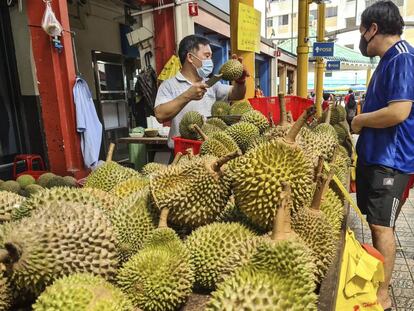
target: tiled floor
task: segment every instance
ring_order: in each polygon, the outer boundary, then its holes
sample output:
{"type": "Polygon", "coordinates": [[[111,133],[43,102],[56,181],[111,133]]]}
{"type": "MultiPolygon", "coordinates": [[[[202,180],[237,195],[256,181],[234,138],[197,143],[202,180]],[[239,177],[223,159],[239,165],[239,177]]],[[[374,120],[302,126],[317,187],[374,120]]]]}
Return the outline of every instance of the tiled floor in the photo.
{"type": "MultiPolygon", "coordinates": [[[[402,311],[414,310],[414,190],[411,190],[409,199],[408,199],[403,207],[396,224],[396,232],[397,250],[395,267],[392,279],[391,290],[395,310],[402,311]]],[[[364,226],[351,207],[348,222],[349,226],[353,229],[358,240],[362,242],[372,244],[371,236],[368,228],[364,226]]]]}

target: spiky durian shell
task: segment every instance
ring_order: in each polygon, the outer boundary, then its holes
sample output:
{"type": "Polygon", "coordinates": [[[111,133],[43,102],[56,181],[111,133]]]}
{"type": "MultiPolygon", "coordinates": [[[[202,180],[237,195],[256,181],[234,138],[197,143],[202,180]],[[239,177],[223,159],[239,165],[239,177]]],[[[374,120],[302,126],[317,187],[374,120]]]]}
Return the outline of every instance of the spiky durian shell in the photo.
{"type": "Polygon", "coordinates": [[[55,281],[52,285],[48,286],[44,292],[39,296],[36,302],[33,306],[33,311],[49,311],[53,310],[66,311],[80,311],[84,310],[91,311],[133,311],[133,304],[122,291],[104,279],[100,277],[85,273],[80,273],[64,277],[55,281]]]}
{"type": "Polygon", "coordinates": [[[237,223],[214,223],[195,230],[186,240],[186,244],[191,256],[191,263],[194,268],[197,286],[209,290],[214,289],[218,281],[223,278],[223,269],[226,267],[236,266],[237,262],[229,263],[229,258],[234,258],[233,254],[240,251],[243,242],[255,236],[255,234],[242,225],[237,223]]]}
{"type": "Polygon", "coordinates": [[[242,75],[243,71],[243,66],[241,62],[237,60],[231,59],[222,65],[222,66],[219,73],[223,74],[222,79],[226,80],[231,81],[239,79],[242,75]]]}
{"type": "Polygon", "coordinates": [[[223,120],[219,118],[214,117],[207,120],[206,123],[209,124],[213,125],[221,129],[221,130],[225,130],[228,126],[223,120]]]}
{"type": "Polygon", "coordinates": [[[219,157],[223,156],[229,153],[228,149],[219,141],[214,139],[207,139],[207,140],[203,142],[200,148],[200,154],[203,155],[210,155],[214,156],[219,157]]]}
{"type": "Polygon", "coordinates": [[[12,220],[19,220],[23,218],[31,215],[33,211],[40,207],[45,208],[53,205],[58,202],[78,203],[83,204],[92,204],[99,207],[103,208],[100,204],[98,200],[96,200],[94,196],[86,192],[76,188],[60,187],[55,187],[50,189],[46,189],[33,195],[22,203],[19,208],[15,209],[12,216],[12,220]]]}
{"type": "Polygon", "coordinates": [[[230,114],[230,107],[229,103],[222,101],[217,101],[212,105],[211,112],[212,116],[225,116],[230,114]]]}
{"type": "Polygon", "coordinates": [[[10,286],[8,281],[1,273],[0,275],[0,311],[6,311],[10,310],[13,298],[10,286]]]}
{"type": "Polygon", "coordinates": [[[140,177],[140,174],[134,170],[123,167],[115,162],[111,161],[107,161],[107,162],[101,165],[88,176],[84,187],[91,187],[101,189],[108,192],[117,185],[122,182],[132,177],[140,177]]]}
{"type": "Polygon", "coordinates": [[[0,190],[5,191],[6,191],[12,192],[18,194],[21,189],[21,188],[20,184],[13,180],[7,180],[9,181],[4,181],[0,186],[0,190]]]}
{"type": "Polygon", "coordinates": [[[191,139],[195,140],[196,139],[198,134],[192,127],[194,124],[199,125],[197,126],[202,127],[204,120],[203,116],[199,113],[195,111],[189,111],[184,114],[179,124],[179,131],[182,138],[191,139]]]}
{"type": "Polygon", "coordinates": [[[4,191],[0,191],[0,223],[2,223],[6,221],[10,221],[12,218],[13,211],[21,206],[22,203],[24,202],[25,198],[19,195],[12,192],[4,191]]]}
{"type": "Polygon", "coordinates": [[[10,281],[18,290],[23,289],[38,294],[42,291],[56,279],[66,275],[78,272],[89,272],[109,279],[113,278],[117,264],[115,244],[115,236],[111,225],[101,209],[91,204],[84,204],[63,202],[36,209],[30,217],[24,219],[8,228],[3,238],[3,244],[9,252],[15,250],[19,257],[15,258],[12,262],[6,264],[11,273],[10,281]]]}
{"type": "Polygon", "coordinates": [[[230,111],[230,115],[236,116],[240,116],[249,111],[253,110],[253,108],[249,102],[248,100],[243,100],[235,102],[231,105],[230,111]]]}
{"type": "Polygon", "coordinates": [[[340,198],[336,195],[334,191],[329,188],[324,195],[320,208],[321,211],[325,214],[326,218],[336,234],[339,235],[344,218],[345,214],[343,203],[340,198]]]}
{"type": "Polygon", "coordinates": [[[123,208],[122,202],[120,198],[117,197],[110,193],[109,193],[97,188],[82,188],[82,191],[89,193],[92,197],[96,199],[97,202],[99,202],[103,209],[107,212],[108,212],[114,209],[123,208]]]}
{"type": "Polygon", "coordinates": [[[134,193],[142,191],[144,188],[148,187],[149,183],[149,179],[148,178],[140,177],[132,177],[120,183],[113,188],[109,193],[110,193],[122,199],[134,193]]]}
{"type": "Polygon", "coordinates": [[[169,167],[161,172],[151,177],[150,182],[151,194],[157,208],[161,210],[165,208],[169,209],[169,221],[173,224],[190,228],[195,228],[213,222],[223,210],[227,202],[230,195],[230,188],[225,179],[218,176],[211,168],[217,158],[212,156],[204,156],[200,157],[194,157],[191,161],[169,167]]]}
{"type": "Polygon", "coordinates": [[[254,125],[250,123],[246,122],[241,122],[234,124],[226,129],[225,132],[227,134],[235,141],[243,153],[247,150],[250,143],[254,138],[259,136],[260,134],[259,129],[254,125]]]}
{"type": "Polygon", "coordinates": [[[268,128],[269,130],[269,123],[267,119],[261,112],[256,110],[252,110],[243,114],[240,120],[242,122],[248,122],[256,126],[259,130],[260,134],[263,134],[268,128]]]}
{"type": "Polygon", "coordinates": [[[40,191],[43,191],[44,189],[43,187],[37,184],[33,184],[26,186],[25,191],[26,189],[26,191],[29,195],[30,196],[40,191]]]}
{"type": "Polygon", "coordinates": [[[189,259],[189,253],[176,235],[171,239],[171,229],[166,228],[164,229],[157,229],[153,237],[150,237],[145,247],[128,261],[123,266],[119,271],[117,281],[118,286],[128,295],[136,306],[144,310],[153,311],[171,311],[175,310],[184,303],[187,298],[191,293],[194,279],[194,274],[189,259]]]}
{"type": "Polygon", "coordinates": [[[308,208],[304,208],[293,213],[292,222],[292,228],[312,251],[313,256],[315,260],[315,264],[317,268],[315,274],[319,283],[321,282],[325,276],[335,256],[337,248],[338,236],[335,232],[324,213],[321,211],[316,211],[308,208]]]}
{"type": "Polygon", "coordinates": [[[140,250],[143,246],[144,241],[150,236],[151,232],[155,229],[156,217],[154,210],[151,209],[149,198],[149,190],[143,190],[143,191],[135,193],[124,199],[122,203],[123,207],[114,209],[109,212],[109,217],[113,226],[117,238],[116,243],[119,261],[122,263],[126,261],[140,250]]]}
{"type": "MultiPolygon", "coordinates": [[[[214,125],[209,123],[206,123],[202,125],[201,129],[206,136],[209,136],[216,132],[220,131],[222,130],[218,127],[214,125]]],[[[197,139],[201,140],[201,137],[198,133],[197,135],[197,139]]]]}
{"type": "Polygon", "coordinates": [[[21,188],[25,188],[27,186],[31,184],[34,184],[36,181],[34,177],[30,175],[24,174],[25,175],[20,175],[16,180],[16,182],[18,182],[21,188]]]}
{"type": "Polygon", "coordinates": [[[142,175],[149,177],[150,175],[162,170],[166,168],[167,166],[167,165],[160,163],[152,162],[145,164],[141,171],[142,175]]]}
{"type": "Polygon", "coordinates": [[[254,224],[265,229],[270,229],[277,209],[280,204],[280,194],[282,191],[282,183],[286,182],[289,183],[292,189],[292,197],[295,209],[302,208],[305,204],[309,204],[313,194],[313,178],[314,170],[312,164],[300,148],[294,145],[290,145],[278,140],[274,140],[260,145],[255,148],[250,150],[242,157],[233,162],[229,167],[228,174],[231,181],[234,194],[237,206],[242,210],[245,215],[249,217],[254,224]]]}

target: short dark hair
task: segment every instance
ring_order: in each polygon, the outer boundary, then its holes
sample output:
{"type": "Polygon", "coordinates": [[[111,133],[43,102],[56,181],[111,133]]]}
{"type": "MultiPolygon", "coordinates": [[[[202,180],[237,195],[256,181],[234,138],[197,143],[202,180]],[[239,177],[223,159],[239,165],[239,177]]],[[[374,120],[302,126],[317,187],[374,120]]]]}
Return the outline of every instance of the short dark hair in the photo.
{"type": "Polygon", "coordinates": [[[190,35],[185,37],[180,41],[178,53],[181,64],[184,64],[186,58],[188,53],[192,51],[198,51],[199,49],[199,45],[209,45],[210,41],[206,38],[202,36],[198,35],[190,35]]]}
{"type": "Polygon", "coordinates": [[[323,99],[326,100],[324,101],[329,100],[330,96],[330,94],[328,93],[323,93],[323,99]]]}
{"type": "Polygon", "coordinates": [[[366,30],[375,22],[378,26],[378,31],[380,34],[393,35],[401,35],[405,24],[397,6],[393,2],[388,0],[384,1],[383,0],[375,3],[364,10],[361,16],[361,24],[366,30]]]}
{"type": "Polygon", "coordinates": [[[351,89],[350,88],[348,92],[349,94],[354,92],[353,91],[352,89],[351,89]]]}

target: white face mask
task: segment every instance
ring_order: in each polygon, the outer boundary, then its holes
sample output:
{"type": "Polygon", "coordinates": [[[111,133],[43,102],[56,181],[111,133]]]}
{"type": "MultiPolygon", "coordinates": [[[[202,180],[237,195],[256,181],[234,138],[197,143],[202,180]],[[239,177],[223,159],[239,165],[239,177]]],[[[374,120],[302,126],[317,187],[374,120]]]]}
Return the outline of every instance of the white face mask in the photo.
{"type": "Polygon", "coordinates": [[[213,62],[211,59],[207,59],[203,60],[199,59],[198,57],[191,53],[193,56],[202,62],[202,66],[200,67],[196,67],[193,62],[193,65],[196,70],[198,75],[203,79],[205,79],[213,72],[214,66],[213,62]]]}

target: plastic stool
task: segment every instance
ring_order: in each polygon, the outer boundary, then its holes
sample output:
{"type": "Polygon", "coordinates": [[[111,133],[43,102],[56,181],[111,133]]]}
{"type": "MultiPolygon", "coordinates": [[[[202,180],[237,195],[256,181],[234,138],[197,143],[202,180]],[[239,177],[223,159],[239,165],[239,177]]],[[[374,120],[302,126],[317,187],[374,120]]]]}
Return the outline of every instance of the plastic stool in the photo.
{"type": "Polygon", "coordinates": [[[40,155],[32,154],[20,154],[15,156],[14,160],[13,169],[13,178],[15,179],[20,176],[20,175],[25,174],[31,175],[36,179],[41,175],[46,172],[44,162],[41,156],[40,155]],[[24,161],[24,164],[26,168],[23,173],[17,174],[17,166],[19,161],[24,161]],[[41,170],[34,170],[33,167],[33,163],[35,162],[38,161],[40,169],[41,170]]]}

